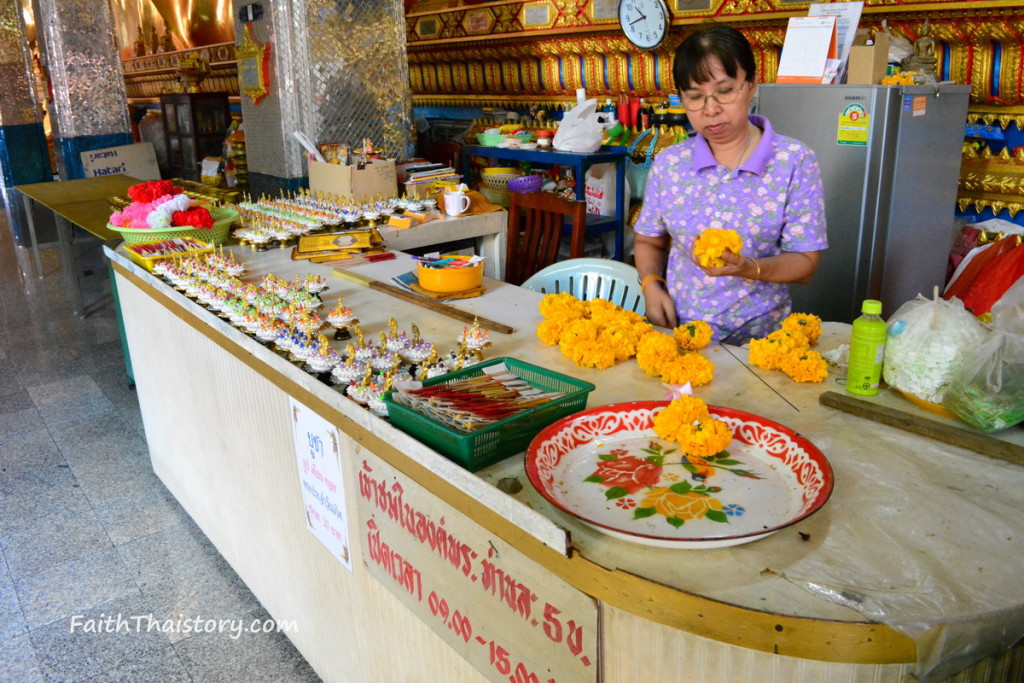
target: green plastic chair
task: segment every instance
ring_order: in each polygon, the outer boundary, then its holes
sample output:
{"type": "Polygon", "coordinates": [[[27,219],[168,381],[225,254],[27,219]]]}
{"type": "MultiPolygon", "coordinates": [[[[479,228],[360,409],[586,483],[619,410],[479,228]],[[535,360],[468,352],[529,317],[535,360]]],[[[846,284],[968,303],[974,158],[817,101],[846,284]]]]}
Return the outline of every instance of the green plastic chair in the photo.
{"type": "Polygon", "coordinates": [[[627,310],[634,311],[643,317],[645,313],[645,301],[640,287],[636,268],[623,262],[599,258],[577,258],[555,263],[542,269],[522,283],[524,288],[544,293],[554,293],[567,292],[582,300],[604,298],[627,310]]]}

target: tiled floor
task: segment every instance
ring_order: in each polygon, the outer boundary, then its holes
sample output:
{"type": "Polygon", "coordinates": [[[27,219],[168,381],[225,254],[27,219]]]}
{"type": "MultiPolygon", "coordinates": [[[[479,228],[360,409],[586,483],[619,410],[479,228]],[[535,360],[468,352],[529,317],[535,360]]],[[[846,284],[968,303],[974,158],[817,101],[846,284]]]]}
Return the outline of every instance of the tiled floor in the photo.
{"type": "Polygon", "coordinates": [[[230,626],[271,618],[230,567],[151,471],[136,395],[127,382],[106,269],[97,240],[76,244],[80,267],[91,272],[83,280],[88,317],[81,320],[71,314],[56,249],[44,250],[44,279],[34,279],[27,249],[15,246],[6,220],[0,213],[0,681],[317,681],[316,674],[283,634],[235,633],[230,626]],[[228,620],[226,630],[196,633],[162,626],[198,620],[203,629],[213,625],[207,619],[228,620]]]}

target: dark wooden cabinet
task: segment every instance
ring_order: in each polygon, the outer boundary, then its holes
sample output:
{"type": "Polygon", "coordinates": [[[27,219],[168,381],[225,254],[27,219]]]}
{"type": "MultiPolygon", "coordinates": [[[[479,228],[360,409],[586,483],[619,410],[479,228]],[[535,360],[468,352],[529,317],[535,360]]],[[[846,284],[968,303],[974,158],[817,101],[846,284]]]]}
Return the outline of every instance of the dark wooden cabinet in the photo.
{"type": "Polygon", "coordinates": [[[200,162],[206,156],[222,156],[224,142],[227,136],[230,119],[227,93],[183,93],[164,95],[160,97],[168,155],[168,170],[171,176],[196,181],[200,180],[200,162]]]}

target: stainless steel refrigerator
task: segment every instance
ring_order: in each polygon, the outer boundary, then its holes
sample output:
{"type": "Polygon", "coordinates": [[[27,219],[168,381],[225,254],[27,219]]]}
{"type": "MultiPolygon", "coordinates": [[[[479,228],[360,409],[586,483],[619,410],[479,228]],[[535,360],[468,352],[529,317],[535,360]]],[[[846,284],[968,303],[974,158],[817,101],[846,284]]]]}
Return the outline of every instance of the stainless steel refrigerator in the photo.
{"type": "Polygon", "coordinates": [[[821,169],[825,196],[829,247],[811,284],[791,286],[795,311],[813,313],[827,320],[850,322],[858,315],[863,298],[881,299],[885,317],[919,293],[930,296],[934,286],[943,286],[955,224],[954,213],[970,87],[957,85],[927,86],[808,85],[766,84],[759,86],[756,112],[768,118],[776,132],[801,140],[815,151],[821,169]]]}

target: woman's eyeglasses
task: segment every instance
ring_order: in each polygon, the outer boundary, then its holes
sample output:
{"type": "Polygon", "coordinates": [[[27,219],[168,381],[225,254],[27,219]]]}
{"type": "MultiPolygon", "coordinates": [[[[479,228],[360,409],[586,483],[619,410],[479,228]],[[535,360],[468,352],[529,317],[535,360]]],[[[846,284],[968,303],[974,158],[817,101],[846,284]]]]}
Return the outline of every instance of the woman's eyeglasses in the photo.
{"type": "Polygon", "coordinates": [[[707,100],[711,98],[721,105],[727,105],[736,101],[747,81],[743,81],[740,85],[720,89],[716,92],[708,95],[698,94],[682,94],[681,99],[683,106],[687,111],[694,112],[703,110],[707,104],[707,100]]]}

